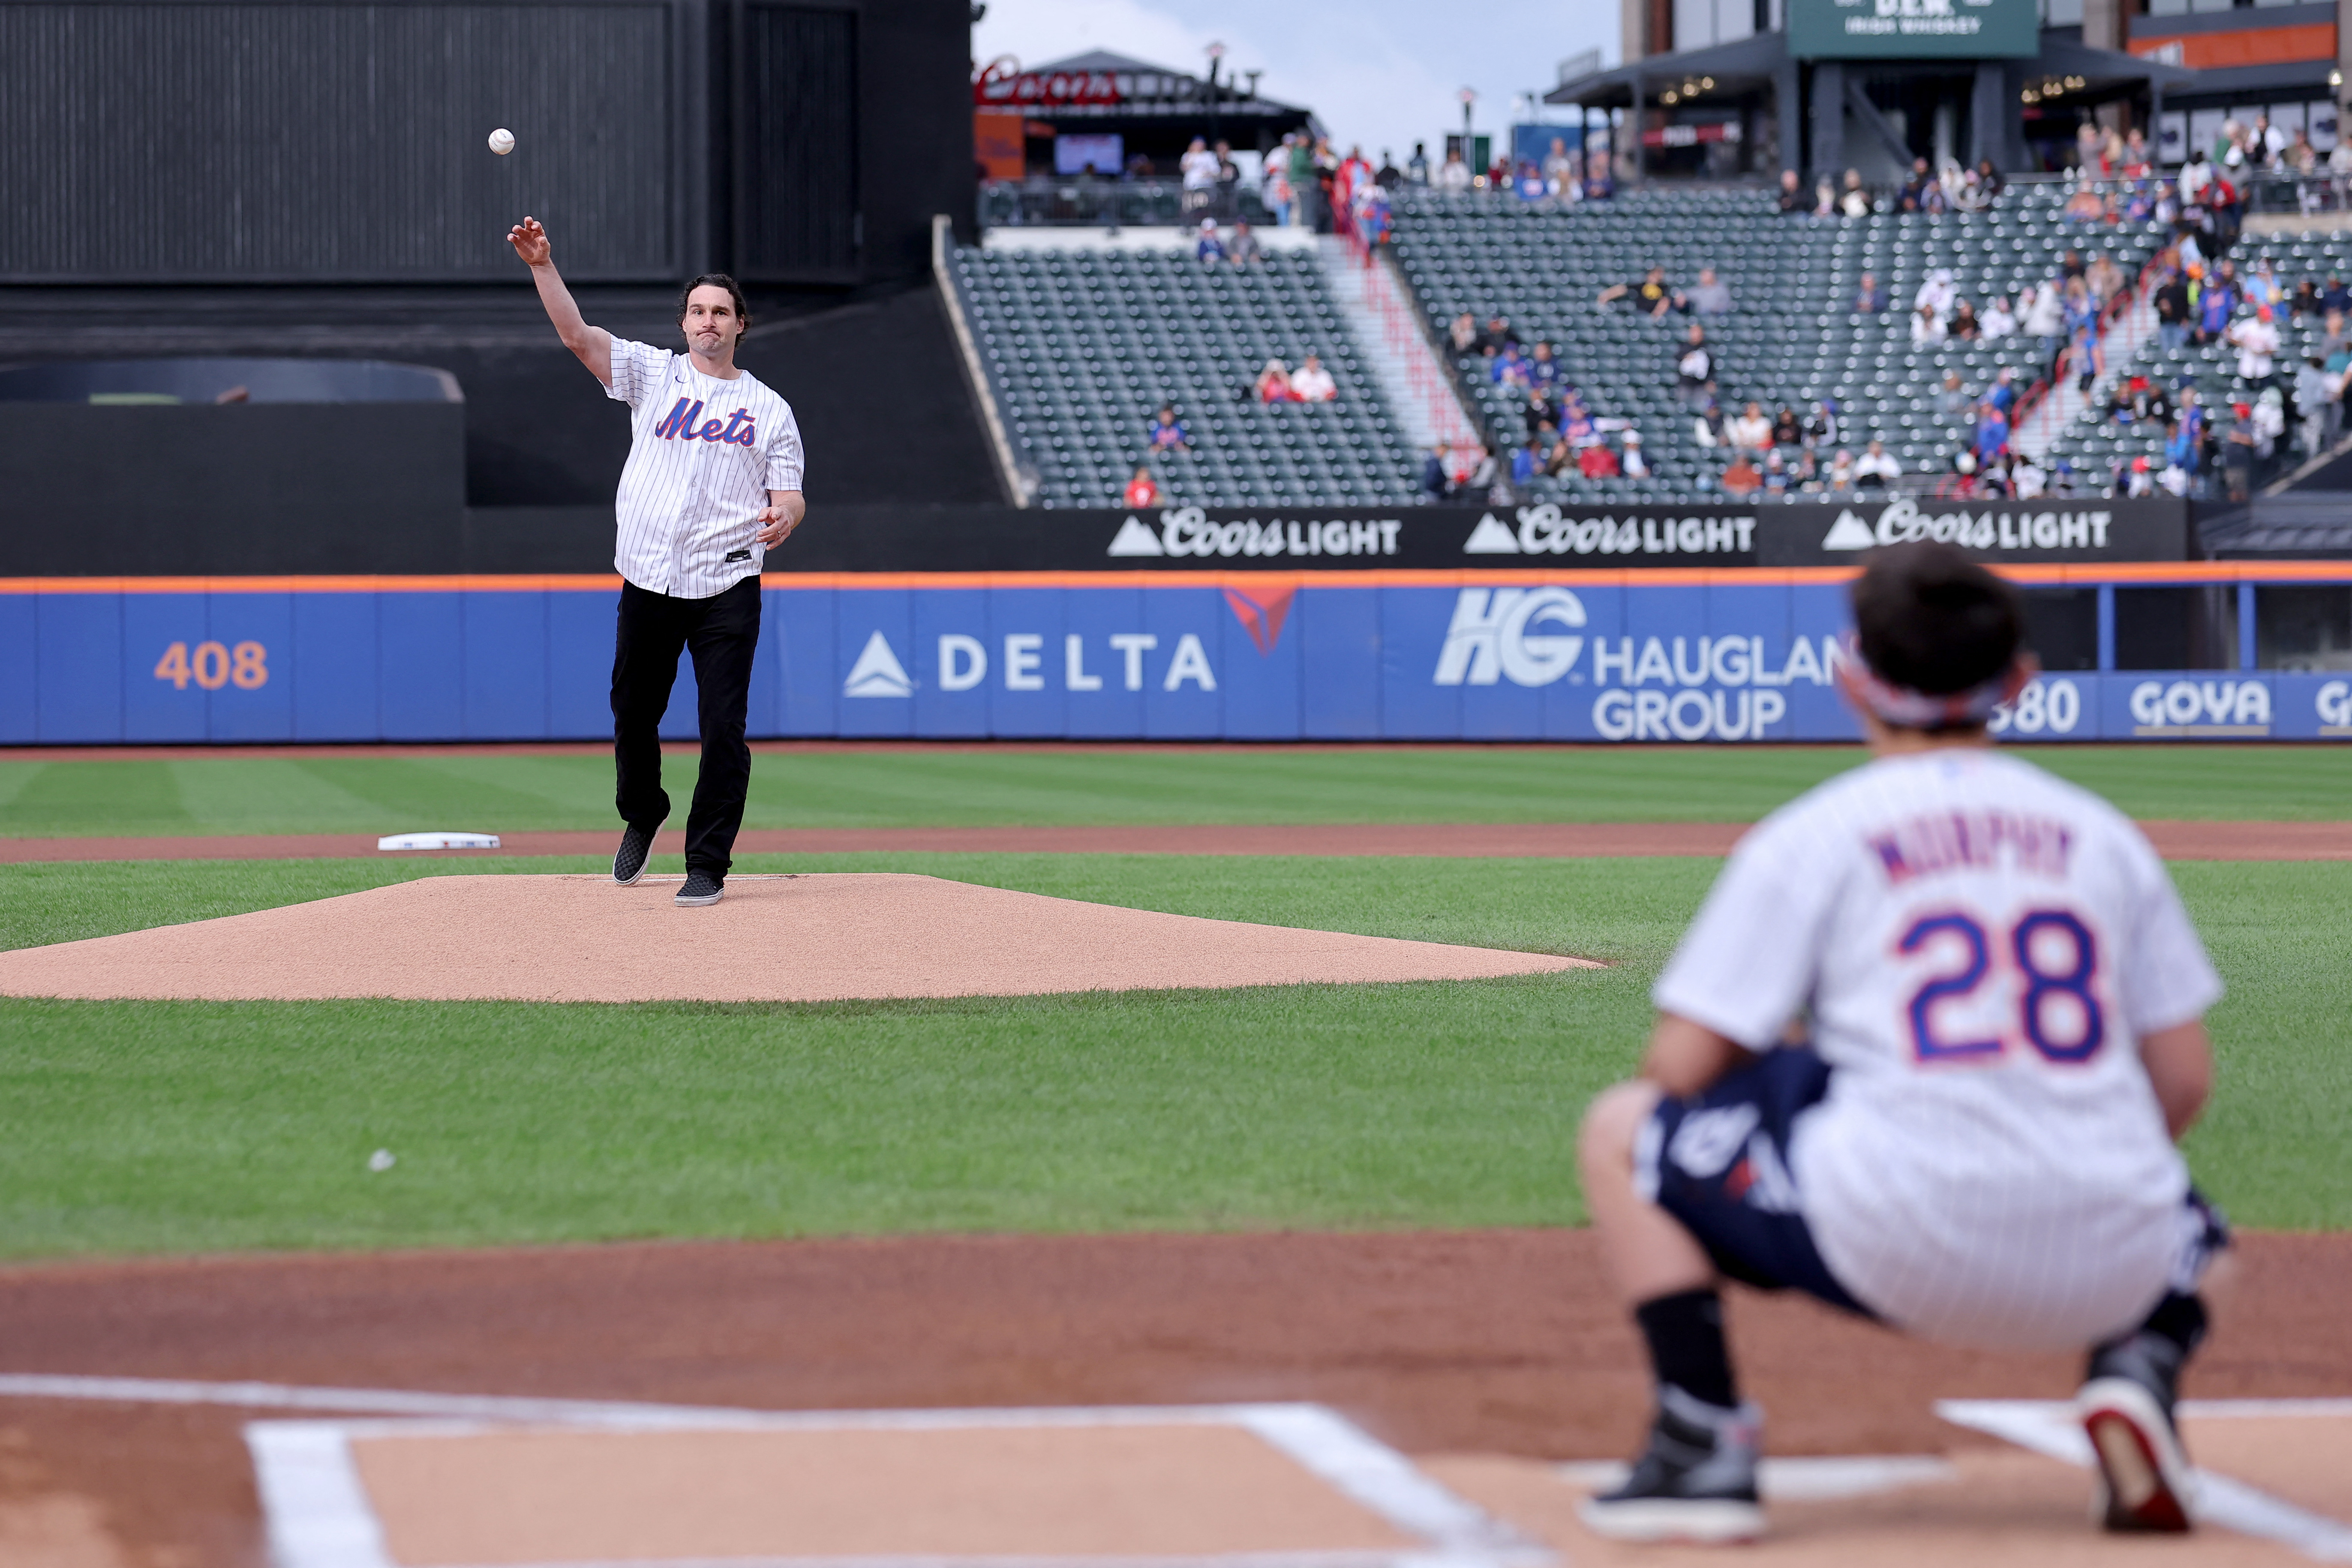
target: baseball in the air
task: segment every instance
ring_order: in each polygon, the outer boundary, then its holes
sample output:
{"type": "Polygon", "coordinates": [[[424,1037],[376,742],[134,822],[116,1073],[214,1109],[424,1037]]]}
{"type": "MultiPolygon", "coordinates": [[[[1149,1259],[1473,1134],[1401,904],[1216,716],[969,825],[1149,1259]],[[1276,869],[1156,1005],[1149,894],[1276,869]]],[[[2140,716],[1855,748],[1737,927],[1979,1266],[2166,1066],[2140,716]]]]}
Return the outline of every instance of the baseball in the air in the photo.
{"type": "Polygon", "coordinates": [[[515,138],[511,132],[502,127],[494,131],[488,135],[488,143],[493,153],[502,156],[511,152],[515,145],[515,138]]]}

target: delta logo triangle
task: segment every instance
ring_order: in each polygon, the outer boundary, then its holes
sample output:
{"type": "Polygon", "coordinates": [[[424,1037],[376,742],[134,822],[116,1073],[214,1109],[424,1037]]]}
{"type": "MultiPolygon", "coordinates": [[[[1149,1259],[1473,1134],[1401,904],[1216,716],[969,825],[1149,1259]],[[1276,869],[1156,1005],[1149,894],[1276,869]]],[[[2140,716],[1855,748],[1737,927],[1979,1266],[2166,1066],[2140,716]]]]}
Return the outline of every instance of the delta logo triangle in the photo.
{"type": "Polygon", "coordinates": [[[1850,510],[1842,510],[1822,541],[1821,548],[1826,551],[1853,551],[1872,548],[1877,542],[1872,528],[1850,510]]]}
{"type": "Polygon", "coordinates": [[[881,630],[874,630],[850,671],[843,688],[846,698],[910,698],[913,685],[881,630]]]}
{"type": "Polygon", "coordinates": [[[1165,553],[1159,537],[1134,516],[1129,515],[1108,547],[1108,555],[1114,557],[1162,557],[1165,553]]]}
{"type": "Polygon", "coordinates": [[[1483,516],[1465,542],[1462,552],[1476,554],[1496,553],[1522,553],[1521,546],[1515,533],[1488,512],[1483,516]]]}
{"type": "Polygon", "coordinates": [[[1227,603],[1262,656],[1269,656],[1276,645],[1296,591],[1295,585],[1277,587],[1252,585],[1224,588],[1227,603]]]}

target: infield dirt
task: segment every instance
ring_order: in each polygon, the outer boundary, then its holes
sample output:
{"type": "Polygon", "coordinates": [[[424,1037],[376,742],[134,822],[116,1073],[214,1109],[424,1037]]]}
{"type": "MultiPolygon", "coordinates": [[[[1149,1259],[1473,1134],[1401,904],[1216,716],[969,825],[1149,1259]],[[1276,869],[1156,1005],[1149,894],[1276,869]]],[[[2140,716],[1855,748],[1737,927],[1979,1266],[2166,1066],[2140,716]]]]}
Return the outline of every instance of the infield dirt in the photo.
{"type": "MultiPolygon", "coordinates": [[[[1328,1404],[1411,1455],[1620,1458],[1639,1436],[1650,1396],[1640,1344],[1602,1286],[1590,1232],[1519,1230],[1468,1233],[933,1237],[57,1264],[0,1270],[0,1370],[666,1401],[774,1409],[1171,1404],[1304,1398],[1328,1404]]],[[[0,1398],[0,1510],[91,1525],[118,1549],[62,1568],[258,1568],[264,1554],[241,1410],[0,1398]]],[[[2004,1455],[2008,1451],[1933,1416],[1937,1397],[2068,1397],[2080,1370],[2074,1358],[2008,1356],[1923,1345],[1794,1300],[1734,1292],[1731,1321],[1748,1392],[1766,1405],[1773,1453],[2004,1455]]],[[[2339,1307],[2352,1289],[2352,1236],[2245,1236],[2246,1287],[2189,1375],[2188,1394],[2205,1398],[2352,1394],[2352,1338],[2339,1307]]],[[[2087,1483],[2059,1470],[2037,1511],[2067,1560],[2116,1561],[2081,1521],[2087,1483]]],[[[1536,1477],[1496,1460],[1432,1464],[1433,1473],[1526,1520],[1536,1477]]],[[[2020,1530],[1991,1498],[1953,1488],[1929,1507],[2020,1530]]],[[[2218,1535],[2158,1550],[2168,1563],[2235,1558],[2238,1538],[2218,1535]]]]}

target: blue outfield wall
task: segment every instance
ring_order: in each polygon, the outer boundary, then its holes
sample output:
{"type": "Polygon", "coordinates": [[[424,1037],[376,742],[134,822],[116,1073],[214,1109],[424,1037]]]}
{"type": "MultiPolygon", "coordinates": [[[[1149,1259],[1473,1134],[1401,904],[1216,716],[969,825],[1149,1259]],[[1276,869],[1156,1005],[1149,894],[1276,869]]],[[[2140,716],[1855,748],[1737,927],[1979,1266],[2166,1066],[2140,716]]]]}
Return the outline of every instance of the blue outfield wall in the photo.
{"type": "MultiPolygon", "coordinates": [[[[771,578],[751,698],[751,728],[760,737],[1688,742],[1818,741],[1856,736],[1832,683],[1846,619],[1843,587],[1832,582],[1727,580],[1666,584],[1560,581],[1284,584],[1274,579],[1033,584],[928,579],[916,585],[771,578]]],[[[0,743],[591,740],[610,734],[607,692],[615,595],[608,586],[229,590],[198,584],[184,588],[79,586],[0,593],[0,743]]],[[[2010,735],[2048,740],[2352,739],[2352,680],[2319,674],[2193,671],[2049,674],[1998,723],[2010,735]]],[[[693,675],[684,660],[665,736],[696,735],[693,675]]]]}

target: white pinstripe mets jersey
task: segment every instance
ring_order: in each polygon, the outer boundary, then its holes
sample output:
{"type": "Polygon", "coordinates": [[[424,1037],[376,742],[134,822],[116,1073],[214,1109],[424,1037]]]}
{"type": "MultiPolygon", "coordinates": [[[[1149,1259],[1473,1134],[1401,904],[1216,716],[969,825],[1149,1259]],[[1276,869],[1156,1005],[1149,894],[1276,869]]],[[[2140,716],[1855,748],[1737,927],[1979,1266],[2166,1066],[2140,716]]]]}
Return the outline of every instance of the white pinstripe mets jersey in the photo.
{"type": "Polygon", "coordinates": [[[614,337],[609,396],[631,405],[633,445],[618,489],[615,567],[625,579],[649,591],[683,598],[710,598],[761,570],[764,551],[755,539],[757,512],[769,504],[768,491],[802,489],[804,454],[790,405],[747,372],[727,380],[697,372],[688,355],[614,337]]]}
{"type": "Polygon", "coordinates": [[[2159,1298],[2182,1244],[2187,1173],[2137,1051],[2143,1036],[2200,1018],[2221,987],[2157,854],[2134,825],[2104,801],[2010,755],[1965,747],[1881,759],[1819,787],[1761,823],[1738,847],[1653,993],[1657,1005],[1754,1050],[1769,1049],[1809,1010],[1811,1042],[1832,1069],[1827,1097],[1798,1119],[1787,1155],[1800,1206],[1825,1263],[1850,1292],[1895,1324],[1939,1338],[2014,1348],[2079,1348],[2130,1324],[2159,1298]]]}

